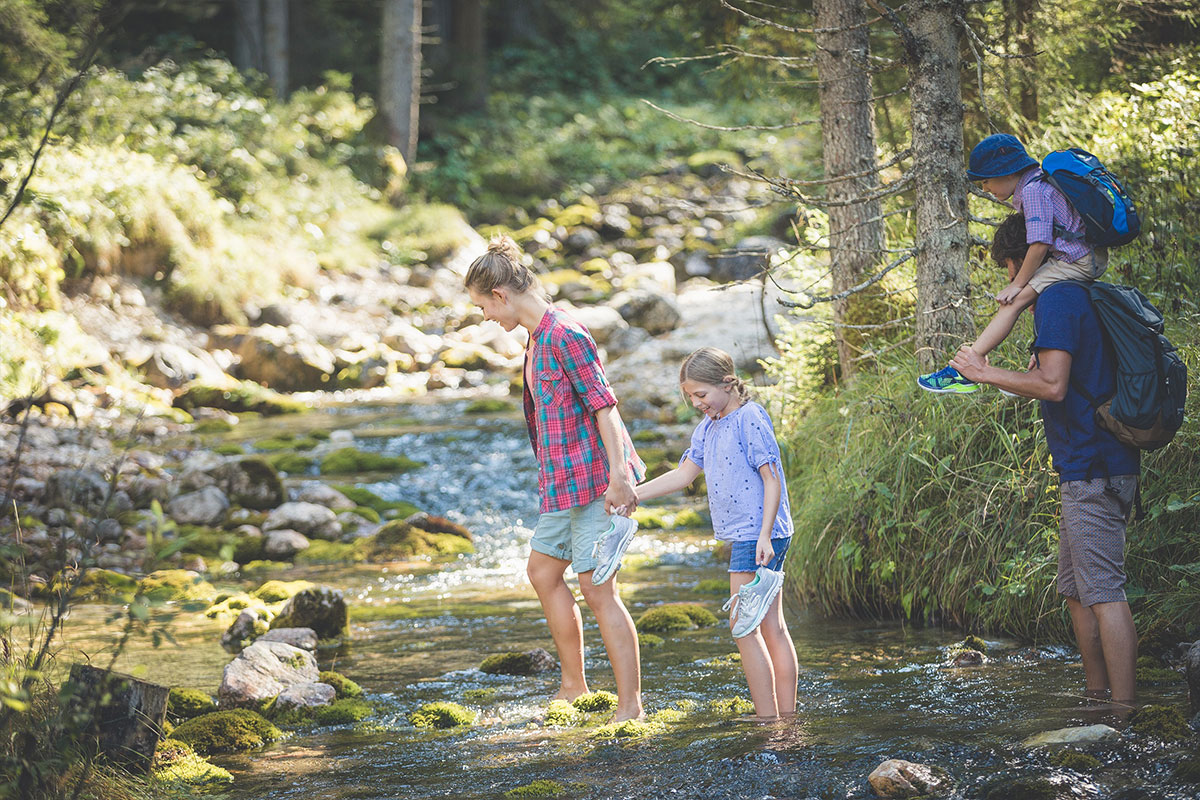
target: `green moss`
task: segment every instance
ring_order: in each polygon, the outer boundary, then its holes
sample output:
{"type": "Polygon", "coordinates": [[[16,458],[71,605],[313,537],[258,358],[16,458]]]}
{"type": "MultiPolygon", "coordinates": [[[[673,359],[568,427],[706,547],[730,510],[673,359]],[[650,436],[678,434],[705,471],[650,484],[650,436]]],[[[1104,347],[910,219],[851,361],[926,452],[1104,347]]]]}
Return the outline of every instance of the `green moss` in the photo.
{"type": "Polygon", "coordinates": [[[1139,667],[1136,671],[1136,680],[1138,684],[1149,685],[1167,683],[1174,683],[1182,680],[1181,674],[1169,668],[1153,668],[1139,667]]]}
{"type": "Polygon", "coordinates": [[[445,556],[470,553],[475,552],[470,540],[454,534],[430,532],[401,521],[392,521],[384,525],[374,536],[359,541],[366,543],[371,560],[390,560],[403,559],[421,556],[445,556]]]}
{"type": "Polygon", "coordinates": [[[344,698],[336,700],[331,704],[317,710],[312,718],[319,725],[336,725],[357,722],[373,714],[373,707],[368,703],[358,698],[344,698]]]}
{"type": "Polygon", "coordinates": [[[321,474],[353,474],[382,471],[391,472],[405,472],[424,466],[423,462],[414,461],[403,456],[389,456],[371,452],[362,451],[352,447],[336,449],[321,460],[320,469],[321,474]]]}
{"type": "Polygon", "coordinates": [[[631,437],[633,442],[640,444],[657,443],[664,441],[666,437],[665,433],[656,429],[648,429],[635,432],[631,437]]]}
{"type": "MultiPolygon", "coordinates": [[[[119,602],[128,602],[137,591],[138,581],[132,577],[106,569],[91,569],[84,574],[76,590],[75,597],[84,601],[119,602]]],[[[55,581],[55,585],[60,585],[60,581],[55,581]]]]}
{"type": "Polygon", "coordinates": [[[300,451],[313,449],[319,443],[316,438],[291,434],[280,434],[280,435],[257,441],[253,444],[256,450],[267,452],[287,451],[300,451]]]}
{"type": "Polygon", "coordinates": [[[672,512],[656,508],[639,508],[632,513],[632,518],[638,522],[640,528],[647,530],[666,530],[685,529],[706,527],[708,523],[700,513],[693,509],[683,509],[676,512],[672,512]]]}
{"type": "Polygon", "coordinates": [[[639,646],[643,649],[653,649],[661,647],[666,643],[663,637],[650,633],[639,633],[639,646]]]}
{"type": "Polygon", "coordinates": [[[742,166],[742,159],[737,153],[727,150],[715,149],[695,152],[687,157],[687,165],[693,172],[707,172],[708,168],[717,168],[722,164],[737,168],[742,166]]]}
{"type": "Polygon", "coordinates": [[[710,711],[717,714],[726,715],[746,714],[754,713],[755,709],[751,701],[741,697],[729,697],[725,698],[715,698],[710,701],[707,706],[710,711]]]}
{"type": "Polygon", "coordinates": [[[275,470],[291,474],[306,473],[315,462],[314,458],[296,453],[290,452],[277,453],[267,457],[267,461],[275,470]]]}
{"type": "Polygon", "coordinates": [[[217,594],[213,586],[196,573],[188,570],[175,569],[154,571],[141,580],[139,584],[139,591],[151,600],[164,602],[169,601],[177,601],[187,604],[210,604],[217,594]]]}
{"type": "Polygon", "coordinates": [[[561,796],[567,792],[567,787],[557,781],[546,779],[540,779],[505,792],[504,797],[516,800],[524,798],[552,798],[561,796]]]}
{"type": "Polygon", "coordinates": [[[237,752],[255,749],[280,738],[282,734],[280,730],[257,712],[246,709],[234,709],[207,714],[184,722],[172,733],[171,737],[189,744],[200,755],[237,752]]]}
{"type": "Polygon", "coordinates": [[[1069,769],[1082,772],[1091,770],[1100,766],[1100,760],[1090,754],[1068,749],[1063,749],[1052,754],[1049,760],[1053,766],[1069,769]]]}
{"type": "Polygon", "coordinates": [[[689,714],[689,710],[678,707],[672,707],[658,710],[654,712],[647,717],[647,721],[653,724],[679,724],[685,721],[689,714]]]}
{"type": "Polygon", "coordinates": [[[194,718],[217,710],[216,704],[209,695],[198,690],[182,688],[172,688],[169,694],[167,710],[168,716],[174,720],[185,720],[194,718]]]}
{"type": "Polygon", "coordinates": [[[646,611],[638,618],[636,626],[639,633],[651,632],[658,633],[679,631],[716,625],[718,620],[711,612],[698,604],[684,603],[659,605],[646,611]]]}
{"type": "Polygon", "coordinates": [[[420,509],[410,503],[402,501],[386,501],[368,489],[350,485],[335,485],[334,488],[343,494],[357,505],[370,508],[382,515],[392,511],[391,518],[406,518],[420,511],[420,509]]]}
{"type": "Polygon", "coordinates": [[[698,592],[716,594],[728,595],[730,590],[729,581],[726,579],[704,579],[697,583],[696,589],[698,592]]]}
{"type": "Polygon", "coordinates": [[[440,701],[426,704],[410,714],[410,720],[414,726],[421,727],[443,729],[473,725],[479,714],[455,703],[440,701]]]}
{"type": "Polygon", "coordinates": [[[1191,729],[1187,724],[1182,713],[1177,707],[1161,705],[1148,705],[1134,711],[1130,717],[1130,729],[1140,735],[1150,737],[1164,741],[1173,741],[1185,739],[1191,735],[1191,729]]]}
{"type": "Polygon", "coordinates": [[[345,563],[359,563],[367,560],[369,555],[370,543],[369,539],[361,539],[354,542],[333,542],[322,540],[311,540],[309,547],[293,556],[296,564],[345,563]]]}
{"type": "Polygon", "coordinates": [[[375,510],[366,506],[357,506],[349,511],[373,524],[379,524],[382,520],[381,515],[375,510]]]}
{"type": "Polygon", "coordinates": [[[464,410],[464,413],[471,414],[481,414],[507,412],[515,410],[515,406],[507,400],[496,398],[481,398],[471,402],[464,410]]]}
{"type": "Polygon", "coordinates": [[[224,624],[231,623],[243,610],[252,609],[259,612],[260,616],[268,620],[274,615],[267,607],[267,603],[242,592],[238,592],[219,600],[208,607],[204,613],[205,617],[219,620],[224,624]]]}
{"type": "Polygon", "coordinates": [[[208,434],[225,433],[230,432],[234,429],[234,425],[227,420],[222,418],[211,418],[196,422],[192,428],[192,432],[198,434],[208,434]]]}
{"type": "Polygon", "coordinates": [[[327,684],[334,688],[338,699],[355,698],[362,697],[363,691],[357,683],[334,671],[322,671],[319,675],[319,682],[327,684]]]}
{"type": "Polygon", "coordinates": [[[291,563],[271,560],[251,560],[241,565],[240,572],[245,575],[249,575],[273,572],[277,572],[289,569],[292,567],[291,563]]]}
{"type": "Polygon", "coordinates": [[[974,650],[985,654],[989,651],[986,643],[982,638],[972,635],[966,636],[960,645],[964,648],[974,650]]]}
{"type": "Polygon", "coordinates": [[[497,688],[490,688],[470,689],[463,692],[463,699],[470,702],[481,704],[491,703],[495,700],[498,694],[497,688]]]}
{"type": "Polygon", "coordinates": [[[245,450],[242,446],[235,443],[224,443],[218,445],[213,448],[213,452],[219,455],[226,456],[239,456],[245,454],[245,450]]]}
{"type": "Polygon", "coordinates": [[[1200,756],[1187,759],[1178,764],[1172,772],[1173,779],[1185,783],[1195,784],[1200,783],[1200,756]]]}
{"type": "Polygon", "coordinates": [[[523,676],[535,674],[535,664],[530,654],[525,652],[508,652],[488,656],[481,663],[479,669],[483,672],[490,674],[499,674],[523,676]]]}
{"type": "Polygon", "coordinates": [[[983,796],[984,800],[1036,800],[1054,800],[1058,795],[1058,791],[1054,784],[1044,778],[1023,776],[1024,777],[1005,777],[991,782],[985,787],[983,796]]]}
{"type": "Polygon", "coordinates": [[[604,725],[597,728],[593,735],[597,738],[640,738],[664,731],[662,724],[640,720],[628,720],[621,722],[604,725]]]}
{"type": "Polygon", "coordinates": [[[169,738],[160,741],[157,746],[151,768],[152,777],[159,782],[169,784],[180,784],[192,787],[208,787],[232,783],[233,777],[228,771],[214,765],[197,755],[190,745],[182,741],[169,738]]]}
{"type": "Polygon", "coordinates": [[[543,717],[543,723],[548,726],[565,727],[574,725],[581,721],[581,714],[569,701],[561,699],[551,700],[543,717]]]}
{"type": "Polygon", "coordinates": [[[673,521],[673,527],[677,529],[686,529],[704,527],[708,524],[702,515],[697,511],[693,509],[684,509],[676,514],[673,521]]]}
{"type": "Polygon", "coordinates": [[[266,603],[274,603],[288,599],[300,591],[314,586],[311,582],[303,580],[291,581],[271,580],[266,582],[251,592],[250,596],[261,600],[266,603]]]}
{"type": "Polygon", "coordinates": [[[306,405],[250,381],[240,381],[236,385],[220,388],[195,384],[190,386],[174,400],[175,407],[190,411],[202,407],[215,408],[236,413],[253,412],[269,416],[296,413],[306,410],[306,405]]]}
{"type": "Polygon", "coordinates": [[[594,713],[614,710],[617,706],[618,697],[613,693],[601,690],[584,694],[575,699],[572,703],[574,708],[587,713],[594,713]]]}

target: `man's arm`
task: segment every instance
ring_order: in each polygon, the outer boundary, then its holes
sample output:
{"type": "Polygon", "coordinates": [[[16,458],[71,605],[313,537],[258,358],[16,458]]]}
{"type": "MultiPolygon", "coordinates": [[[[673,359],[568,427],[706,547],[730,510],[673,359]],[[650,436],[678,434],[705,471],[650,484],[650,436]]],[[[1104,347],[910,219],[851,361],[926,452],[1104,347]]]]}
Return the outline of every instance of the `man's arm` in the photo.
{"type": "Polygon", "coordinates": [[[1027,372],[1016,372],[990,366],[987,359],[964,346],[951,361],[950,365],[966,378],[977,383],[985,383],[1025,397],[1055,402],[1063,401],[1069,385],[1072,356],[1065,350],[1045,349],[1039,350],[1037,357],[1031,359],[1027,372]]]}
{"type": "Polygon", "coordinates": [[[634,489],[632,476],[626,463],[623,443],[621,419],[615,405],[610,405],[595,411],[598,431],[609,460],[609,485],[605,493],[605,512],[611,514],[618,508],[624,507],[625,514],[631,513],[637,506],[638,499],[634,489]]]}

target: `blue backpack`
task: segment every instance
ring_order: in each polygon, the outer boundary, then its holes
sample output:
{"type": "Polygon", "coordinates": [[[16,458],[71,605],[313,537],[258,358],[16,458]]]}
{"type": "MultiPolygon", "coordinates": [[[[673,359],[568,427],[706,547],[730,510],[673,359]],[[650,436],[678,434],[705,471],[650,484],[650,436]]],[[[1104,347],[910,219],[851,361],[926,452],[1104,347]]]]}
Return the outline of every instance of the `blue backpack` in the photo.
{"type": "Polygon", "coordinates": [[[1141,224],[1135,205],[1123,186],[1094,155],[1077,147],[1053,152],[1046,156],[1041,165],[1044,180],[1063,193],[1084,221],[1086,232],[1082,234],[1061,230],[1056,226],[1056,234],[1069,239],[1082,239],[1093,245],[1111,247],[1127,244],[1139,235],[1141,224]]]}

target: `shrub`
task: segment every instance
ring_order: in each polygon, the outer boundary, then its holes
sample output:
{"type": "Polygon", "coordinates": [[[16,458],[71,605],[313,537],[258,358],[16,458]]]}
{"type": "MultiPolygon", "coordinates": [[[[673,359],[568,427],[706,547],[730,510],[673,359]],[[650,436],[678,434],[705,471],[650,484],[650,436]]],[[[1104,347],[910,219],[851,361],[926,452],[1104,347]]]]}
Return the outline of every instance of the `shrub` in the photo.
{"type": "Polygon", "coordinates": [[[198,754],[205,755],[238,752],[259,748],[282,737],[282,732],[257,712],[246,709],[234,709],[210,713],[187,721],[177,727],[170,737],[188,743],[198,754]]]}

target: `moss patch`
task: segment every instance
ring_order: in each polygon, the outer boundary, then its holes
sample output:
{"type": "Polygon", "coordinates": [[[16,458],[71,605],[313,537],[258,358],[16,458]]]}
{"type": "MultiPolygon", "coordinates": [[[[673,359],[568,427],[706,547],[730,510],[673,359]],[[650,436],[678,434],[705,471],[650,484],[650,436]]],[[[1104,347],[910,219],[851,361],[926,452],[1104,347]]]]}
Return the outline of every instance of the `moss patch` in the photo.
{"type": "Polygon", "coordinates": [[[730,590],[729,581],[725,579],[705,579],[698,582],[696,586],[696,591],[704,593],[728,595],[730,590]]]}
{"type": "Polygon", "coordinates": [[[543,723],[548,726],[565,727],[574,725],[581,721],[582,715],[568,700],[557,699],[550,702],[543,717],[543,723]]]}
{"type": "Polygon", "coordinates": [[[1054,784],[1044,778],[1038,777],[1005,777],[991,782],[985,787],[983,796],[984,800],[1014,800],[1019,797],[1023,800],[1053,800],[1058,797],[1058,791],[1054,784]]]}
{"type": "Polygon", "coordinates": [[[192,432],[198,434],[213,434],[230,432],[234,429],[234,425],[226,419],[220,418],[211,418],[196,422],[192,428],[192,432]]]}
{"type": "Polygon", "coordinates": [[[322,540],[310,540],[310,546],[293,557],[296,564],[343,563],[358,563],[368,560],[373,542],[369,539],[360,539],[353,542],[333,542],[322,540]]]}
{"type": "Polygon", "coordinates": [[[1161,705],[1148,705],[1133,712],[1130,717],[1130,727],[1135,733],[1164,741],[1175,741],[1185,739],[1191,735],[1191,729],[1187,724],[1181,711],[1177,707],[1161,705]]]}
{"type": "Polygon", "coordinates": [[[190,386],[174,400],[174,407],[189,411],[202,407],[215,408],[236,413],[253,412],[269,416],[301,412],[306,410],[306,405],[250,381],[240,381],[234,385],[220,388],[196,384],[190,386]]]}
{"type": "Polygon", "coordinates": [[[567,787],[557,781],[545,779],[540,779],[505,792],[504,797],[516,799],[523,798],[552,798],[561,796],[567,792],[567,787]]]}
{"type": "Polygon", "coordinates": [[[444,702],[440,701],[426,704],[410,714],[410,720],[414,726],[419,727],[442,729],[473,725],[478,717],[477,713],[455,703],[444,702]]]}
{"type": "Polygon", "coordinates": [[[617,707],[618,697],[613,693],[602,690],[581,695],[572,702],[573,707],[581,711],[588,713],[604,712],[613,710],[617,707]]]}
{"type": "Polygon", "coordinates": [[[1139,667],[1136,671],[1136,683],[1144,685],[1148,685],[1170,683],[1174,683],[1182,680],[1181,674],[1172,669],[1164,668],[1153,668],[1139,667]]]}
{"type": "Polygon", "coordinates": [[[152,776],[157,781],[169,784],[180,784],[192,787],[208,787],[232,783],[233,777],[228,771],[214,765],[197,755],[191,746],[182,741],[170,738],[159,741],[152,764],[152,776]]]}
{"type": "Polygon", "coordinates": [[[663,637],[650,633],[639,633],[639,646],[643,649],[655,649],[661,647],[666,643],[663,637]]]}
{"type": "Polygon", "coordinates": [[[319,675],[319,682],[327,684],[334,688],[338,699],[354,698],[358,698],[362,696],[363,692],[361,688],[357,683],[334,671],[322,671],[319,675]]]}
{"type": "Polygon", "coordinates": [[[1200,783],[1200,756],[1196,756],[1185,760],[1176,766],[1172,773],[1172,777],[1176,780],[1185,783],[1195,784],[1200,783]]]}
{"type": "Polygon", "coordinates": [[[707,707],[711,712],[722,715],[732,715],[753,713],[755,709],[751,701],[741,697],[728,697],[726,698],[715,698],[709,702],[707,707]]]}
{"type": "Polygon", "coordinates": [[[515,410],[515,405],[506,400],[497,398],[481,398],[470,402],[464,410],[464,413],[471,414],[481,414],[507,412],[515,410]]]}
{"type": "Polygon", "coordinates": [[[250,596],[269,604],[289,599],[297,593],[305,589],[313,588],[314,584],[304,580],[291,581],[269,580],[251,592],[250,596]]]}
{"type": "Polygon", "coordinates": [[[493,702],[497,697],[498,693],[496,688],[490,688],[470,689],[463,692],[463,699],[469,702],[484,704],[493,702]]]}
{"type": "Polygon", "coordinates": [[[258,713],[247,709],[235,709],[207,714],[184,722],[171,734],[171,738],[187,743],[199,754],[206,755],[247,751],[258,748],[281,737],[283,732],[258,713]]]}
{"type": "Polygon", "coordinates": [[[599,738],[640,738],[662,732],[664,728],[662,725],[642,720],[628,720],[621,722],[604,725],[597,728],[593,736],[599,738]]]}
{"type": "Polygon", "coordinates": [[[396,520],[385,524],[374,536],[362,541],[367,542],[368,554],[371,559],[382,560],[390,560],[410,558],[418,556],[446,556],[475,552],[470,541],[458,535],[443,533],[433,533],[402,521],[396,520]]]}
{"type": "Polygon", "coordinates": [[[719,620],[709,611],[699,604],[680,603],[678,604],[665,604],[649,609],[638,618],[636,626],[639,633],[648,632],[661,633],[688,630],[716,625],[719,620]]]}
{"type": "Polygon", "coordinates": [[[266,452],[292,451],[312,450],[320,441],[314,437],[302,436],[297,436],[293,434],[280,434],[280,435],[256,441],[254,445],[255,449],[266,452]]]}
{"type": "MultiPolygon", "coordinates": [[[[76,590],[75,597],[84,601],[119,602],[128,602],[138,590],[138,581],[132,577],[106,569],[90,569],[83,576],[76,590]]],[[[61,581],[56,581],[55,585],[61,585],[61,581]]]]}
{"type": "Polygon", "coordinates": [[[404,519],[414,514],[419,513],[420,509],[410,503],[402,501],[386,501],[370,490],[360,487],[349,485],[335,485],[334,488],[344,495],[357,505],[370,508],[382,515],[392,518],[404,519]]]}
{"type": "Polygon", "coordinates": [[[208,694],[195,689],[177,688],[172,688],[169,694],[167,712],[170,719],[177,721],[191,719],[217,710],[216,704],[208,694]]]}
{"type": "Polygon", "coordinates": [[[969,635],[960,643],[962,648],[974,650],[985,654],[989,651],[986,643],[982,638],[973,635],[969,635]]]}
{"type": "Polygon", "coordinates": [[[323,474],[352,474],[381,471],[394,472],[405,472],[424,466],[423,462],[416,461],[403,456],[389,456],[377,453],[362,451],[352,447],[346,447],[330,452],[321,462],[319,471],[323,474]]]}
{"type": "Polygon", "coordinates": [[[194,571],[177,569],[173,570],[161,570],[150,573],[139,582],[139,591],[151,600],[163,602],[170,601],[178,601],[185,604],[198,604],[207,605],[211,603],[217,594],[215,588],[194,571]]]}
{"type": "Polygon", "coordinates": [[[1053,753],[1048,761],[1054,766],[1084,772],[1100,767],[1101,761],[1090,754],[1068,749],[1064,749],[1053,753]]]}
{"type": "Polygon", "coordinates": [[[268,464],[277,471],[291,474],[295,474],[307,472],[316,460],[312,457],[292,452],[274,453],[266,459],[268,464]]]}
{"type": "Polygon", "coordinates": [[[331,704],[317,710],[313,716],[314,721],[319,725],[330,725],[347,724],[359,721],[373,714],[373,707],[368,703],[358,698],[344,698],[336,700],[331,704]]]}
{"type": "Polygon", "coordinates": [[[521,676],[533,675],[536,671],[536,665],[532,656],[525,652],[509,652],[487,656],[481,663],[479,669],[483,672],[490,674],[499,674],[521,676]]]}
{"type": "Polygon", "coordinates": [[[235,443],[223,443],[213,448],[213,452],[223,456],[236,456],[245,455],[245,448],[235,443]]]}

